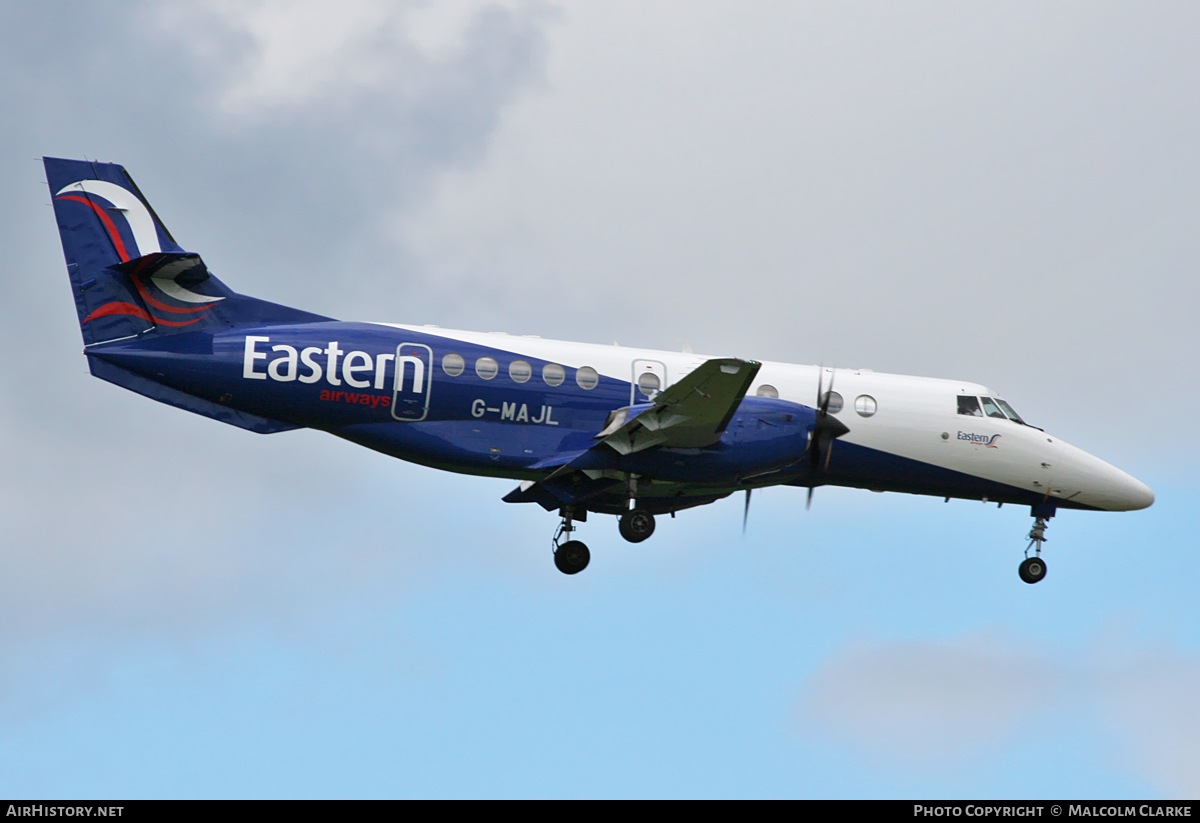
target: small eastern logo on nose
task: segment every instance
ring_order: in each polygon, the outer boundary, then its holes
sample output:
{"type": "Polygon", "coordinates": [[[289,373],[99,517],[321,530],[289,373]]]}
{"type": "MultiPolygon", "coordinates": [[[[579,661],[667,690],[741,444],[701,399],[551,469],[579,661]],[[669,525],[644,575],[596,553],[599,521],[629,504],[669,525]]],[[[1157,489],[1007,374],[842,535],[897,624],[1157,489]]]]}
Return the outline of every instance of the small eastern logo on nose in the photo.
{"type": "Polygon", "coordinates": [[[998,448],[996,443],[1002,435],[998,434],[992,435],[982,435],[974,433],[958,431],[957,436],[957,440],[969,442],[976,445],[982,445],[988,448],[998,448]]]}

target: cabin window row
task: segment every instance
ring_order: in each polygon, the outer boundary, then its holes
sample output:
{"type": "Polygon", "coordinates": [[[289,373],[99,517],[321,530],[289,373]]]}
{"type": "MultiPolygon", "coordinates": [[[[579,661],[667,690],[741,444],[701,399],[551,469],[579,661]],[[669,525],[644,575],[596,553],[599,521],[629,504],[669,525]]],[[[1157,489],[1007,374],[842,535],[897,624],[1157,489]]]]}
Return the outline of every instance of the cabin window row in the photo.
{"type": "Polygon", "coordinates": [[[1021,425],[1027,425],[1006,401],[998,398],[967,396],[957,396],[957,413],[961,415],[979,417],[987,417],[999,419],[1009,419],[1021,425]]]}
{"type": "MultiPolygon", "coordinates": [[[[511,362],[508,367],[508,374],[511,380],[519,384],[525,383],[532,379],[534,370],[531,364],[524,360],[519,359],[511,362]]],[[[556,387],[564,383],[566,378],[566,371],[563,366],[555,363],[546,363],[541,370],[541,379],[547,386],[556,387]]],[[[476,359],[474,369],[477,376],[484,380],[494,379],[500,372],[500,366],[497,360],[489,356],[483,356],[476,359]]],[[[456,353],[448,353],[442,357],[442,369],[449,377],[458,377],[466,370],[466,362],[462,356],[456,353]]],[[[594,368],[587,366],[576,369],[575,380],[579,387],[586,390],[594,389],[599,384],[599,374],[594,368]]]]}
{"type": "MultiPolygon", "coordinates": [[[[877,401],[872,396],[863,394],[855,399],[854,406],[856,413],[863,417],[869,417],[874,415],[878,409],[877,401]]],[[[837,414],[844,408],[844,400],[841,394],[837,392],[826,392],[822,397],[820,402],[830,414],[837,414]]],[[[777,388],[769,384],[761,384],[755,394],[760,397],[775,398],[780,397],[777,388]]]]}

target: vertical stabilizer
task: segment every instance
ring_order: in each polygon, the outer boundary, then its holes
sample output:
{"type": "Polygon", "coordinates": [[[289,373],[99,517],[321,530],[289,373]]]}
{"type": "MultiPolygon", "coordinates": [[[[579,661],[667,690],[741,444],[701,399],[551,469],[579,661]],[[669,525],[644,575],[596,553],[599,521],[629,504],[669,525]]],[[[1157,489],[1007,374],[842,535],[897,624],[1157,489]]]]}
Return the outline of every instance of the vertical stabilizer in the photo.
{"type": "Polygon", "coordinates": [[[84,342],[89,345],[145,334],[165,334],[247,324],[324,321],[328,318],[234,293],[210,273],[198,254],[185,251],[175,241],[124,168],[114,164],[43,157],[84,342]]]}

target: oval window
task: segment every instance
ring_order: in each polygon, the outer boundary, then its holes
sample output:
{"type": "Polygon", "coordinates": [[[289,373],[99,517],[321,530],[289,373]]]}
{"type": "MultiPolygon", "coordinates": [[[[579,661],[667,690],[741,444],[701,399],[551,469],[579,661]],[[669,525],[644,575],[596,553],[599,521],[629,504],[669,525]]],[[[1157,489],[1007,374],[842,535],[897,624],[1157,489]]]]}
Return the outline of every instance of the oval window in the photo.
{"type": "Polygon", "coordinates": [[[649,398],[653,398],[661,389],[661,381],[658,375],[651,372],[647,372],[640,375],[638,379],[638,386],[641,393],[649,398]]]}
{"type": "Polygon", "coordinates": [[[778,398],[779,396],[778,390],[773,386],[769,384],[764,384],[759,386],[755,394],[760,397],[774,398],[778,398]]]}
{"type": "Polygon", "coordinates": [[[532,373],[532,368],[528,362],[523,360],[514,360],[509,367],[509,375],[512,380],[517,383],[524,383],[531,379],[532,373]]]}
{"type": "Polygon", "coordinates": [[[475,366],[476,375],[485,380],[490,380],[497,376],[499,370],[497,361],[491,357],[485,356],[477,359],[475,366]]]}
{"type": "Polygon", "coordinates": [[[599,376],[596,370],[591,367],[586,366],[577,369],[576,376],[576,381],[579,386],[586,390],[594,389],[598,384],[599,380],[599,376]]]}
{"type": "Polygon", "coordinates": [[[550,386],[559,386],[565,381],[565,371],[562,366],[554,363],[548,363],[543,366],[542,373],[542,378],[545,383],[550,386]]]}
{"type": "Polygon", "coordinates": [[[877,410],[877,404],[875,399],[868,395],[861,395],[856,398],[854,406],[857,413],[863,417],[869,417],[875,414],[877,410]]]}
{"type": "Polygon", "coordinates": [[[444,371],[448,376],[455,377],[461,375],[465,368],[465,362],[463,358],[456,353],[447,353],[442,360],[442,367],[444,371]]]}
{"type": "Polygon", "coordinates": [[[822,399],[822,405],[828,404],[826,407],[829,414],[836,414],[842,410],[844,406],[844,398],[837,392],[826,392],[822,399]]]}

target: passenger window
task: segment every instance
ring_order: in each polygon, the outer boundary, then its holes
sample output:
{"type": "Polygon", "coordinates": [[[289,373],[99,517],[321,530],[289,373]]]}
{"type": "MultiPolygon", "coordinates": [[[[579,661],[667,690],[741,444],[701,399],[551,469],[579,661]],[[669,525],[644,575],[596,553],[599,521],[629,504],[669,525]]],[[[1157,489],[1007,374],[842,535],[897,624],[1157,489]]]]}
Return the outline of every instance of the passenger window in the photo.
{"type": "Polygon", "coordinates": [[[827,413],[836,414],[840,412],[844,405],[844,400],[841,394],[837,392],[826,392],[821,399],[822,404],[826,406],[827,413]]]}
{"type": "Polygon", "coordinates": [[[647,372],[640,375],[637,382],[640,392],[645,396],[652,399],[660,390],[661,386],[660,378],[652,372],[647,372]]]}
{"type": "Polygon", "coordinates": [[[512,380],[517,383],[524,383],[531,379],[532,373],[532,368],[528,362],[523,360],[514,360],[509,367],[509,375],[512,380]]]}
{"type": "Polygon", "coordinates": [[[554,387],[561,385],[565,379],[565,371],[562,366],[554,363],[548,363],[543,366],[542,373],[542,379],[548,385],[554,387]]]}
{"type": "Polygon", "coordinates": [[[971,416],[984,417],[977,398],[973,396],[960,396],[957,398],[958,408],[958,414],[971,416]]]}
{"type": "Polygon", "coordinates": [[[447,353],[442,360],[442,366],[444,371],[448,376],[455,377],[461,375],[465,367],[465,362],[463,358],[456,353],[447,353]]]}
{"type": "Polygon", "coordinates": [[[476,373],[481,378],[485,380],[492,380],[498,373],[498,364],[496,360],[488,356],[484,356],[477,359],[475,366],[476,373]]]}
{"type": "Polygon", "coordinates": [[[980,397],[984,410],[988,417],[1002,419],[1006,419],[1004,414],[990,397],[980,397]]]}
{"type": "Polygon", "coordinates": [[[863,417],[869,417],[874,415],[877,410],[877,404],[875,399],[871,396],[863,394],[857,397],[854,404],[856,412],[863,417]]]}
{"type": "Polygon", "coordinates": [[[592,367],[585,366],[577,369],[576,376],[576,381],[580,388],[587,390],[593,389],[598,385],[599,377],[598,372],[592,367]]]}
{"type": "Polygon", "coordinates": [[[768,384],[760,385],[757,390],[756,395],[760,397],[774,398],[778,398],[779,396],[778,390],[772,385],[768,384]]]}

